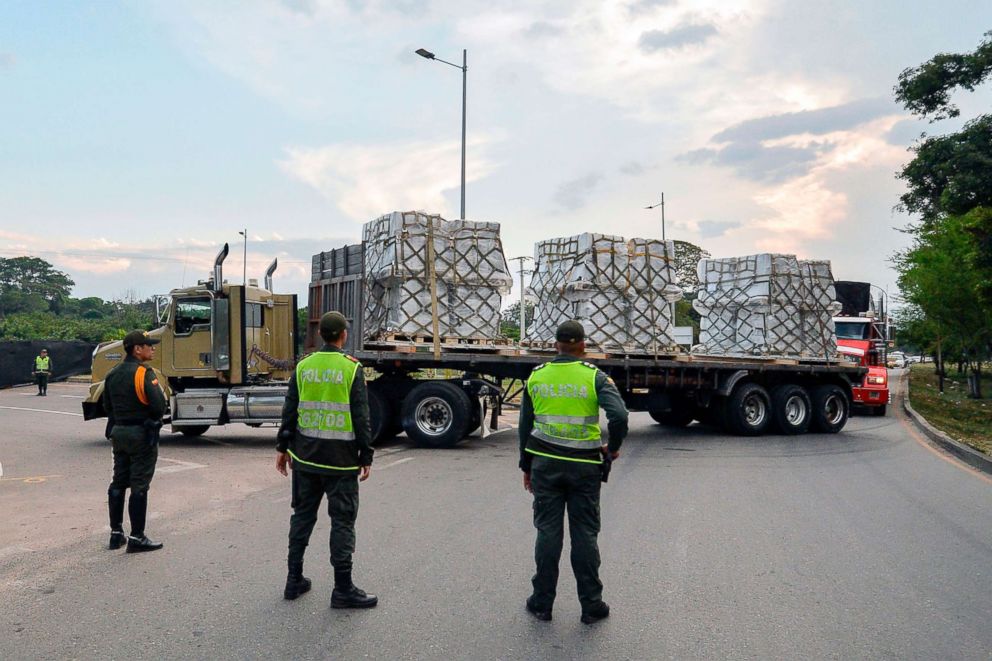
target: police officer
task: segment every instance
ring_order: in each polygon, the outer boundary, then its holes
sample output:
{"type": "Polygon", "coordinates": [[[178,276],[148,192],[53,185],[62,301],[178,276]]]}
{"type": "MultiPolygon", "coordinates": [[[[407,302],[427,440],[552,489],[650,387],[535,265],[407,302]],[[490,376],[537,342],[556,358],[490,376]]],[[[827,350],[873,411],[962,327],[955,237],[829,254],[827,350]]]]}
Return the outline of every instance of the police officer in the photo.
{"type": "Polygon", "coordinates": [[[602,599],[602,585],[598,573],[600,562],[597,537],[600,527],[599,497],[604,464],[619,457],[619,450],[628,429],[628,414],[622,399],[612,380],[590,363],[581,361],[585,351],[585,329],[576,321],[565,321],[556,331],[557,358],[534,369],[527,382],[519,417],[520,461],[524,487],[534,495],[534,524],[537,530],[535,550],[536,572],[532,580],[533,592],[526,602],[526,609],[538,620],[551,621],[558,577],[558,566],[563,544],[564,513],[567,508],[571,543],[571,565],[576,579],[583,623],[590,624],[609,616],[609,607],[602,599]],[[608,420],[609,442],[603,445],[599,424],[599,407],[605,410],[608,420]]]}
{"type": "Polygon", "coordinates": [[[110,550],[119,549],[126,541],[127,553],[147,552],[161,549],[163,545],[148,538],[145,534],[148,492],[157,460],[159,431],[162,425],[161,419],[166,409],[166,400],[154,372],[143,364],[155,357],[155,345],[161,340],[150,336],[147,331],[133,330],[124,337],[123,344],[127,357],[106,376],[102,402],[109,419],[108,430],[113,449],[113,478],[108,491],[108,501],[111,533],[109,545],[110,550]],[[125,492],[129,488],[128,510],[131,527],[130,536],[125,537],[122,525],[125,501],[125,492]]]}
{"type": "Polygon", "coordinates": [[[52,363],[46,348],[42,348],[39,355],[35,359],[33,372],[35,376],[38,389],[37,396],[47,396],[47,386],[49,378],[52,372],[52,363]]]}
{"type": "Polygon", "coordinates": [[[323,496],[327,496],[331,520],[330,551],[335,583],[331,600],[331,608],[370,608],[377,604],[377,597],[358,588],[352,581],[352,555],[355,549],[355,525],[359,503],[359,482],[369,478],[373,455],[367,391],[361,364],[342,350],[348,336],[348,323],[340,312],[327,312],[320,319],[319,333],[325,344],[317,351],[300,361],[290,379],[278,436],[276,470],[285,476],[289,465],[292,469],[292,508],[289,536],[288,569],[284,598],[292,601],[309,590],[312,582],[302,574],[304,556],[323,496]]]}

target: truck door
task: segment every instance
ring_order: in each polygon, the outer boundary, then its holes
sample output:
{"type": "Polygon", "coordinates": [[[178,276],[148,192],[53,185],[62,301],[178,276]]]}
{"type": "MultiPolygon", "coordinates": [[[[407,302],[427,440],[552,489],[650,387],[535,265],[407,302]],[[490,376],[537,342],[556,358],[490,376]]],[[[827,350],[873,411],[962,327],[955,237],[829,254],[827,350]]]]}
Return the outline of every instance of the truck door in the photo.
{"type": "Polygon", "coordinates": [[[175,302],[175,311],[173,317],[173,349],[172,354],[173,368],[179,373],[214,372],[211,337],[212,299],[207,295],[198,295],[193,297],[177,298],[175,302]]]}

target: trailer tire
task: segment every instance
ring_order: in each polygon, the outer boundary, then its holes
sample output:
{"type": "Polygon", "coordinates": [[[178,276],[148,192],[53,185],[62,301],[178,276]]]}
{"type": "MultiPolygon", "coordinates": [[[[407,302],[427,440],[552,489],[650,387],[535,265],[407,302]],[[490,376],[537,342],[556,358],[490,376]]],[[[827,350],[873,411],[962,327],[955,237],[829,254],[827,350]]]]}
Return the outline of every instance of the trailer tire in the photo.
{"type": "Polygon", "coordinates": [[[744,383],[738,385],[726,400],[724,411],[724,418],[728,431],[737,435],[750,436],[759,436],[766,430],[772,419],[772,412],[770,396],[765,388],[755,383],[744,383]]]}
{"type": "Polygon", "coordinates": [[[210,427],[210,425],[198,425],[194,426],[184,426],[177,428],[183,436],[191,438],[203,435],[210,427]]]}
{"type": "Polygon", "coordinates": [[[883,404],[879,406],[872,407],[871,411],[873,416],[880,417],[884,417],[887,412],[887,404],[883,404]]]}
{"type": "Polygon", "coordinates": [[[812,405],[810,396],[804,388],[795,384],[782,384],[773,388],[771,392],[772,415],[775,426],[783,435],[795,435],[806,433],[810,427],[812,416],[812,405]]]}
{"type": "Polygon", "coordinates": [[[387,398],[375,388],[368,388],[369,417],[371,432],[371,441],[373,445],[381,441],[391,438],[396,435],[394,422],[395,414],[394,409],[387,398]]]}
{"type": "Polygon", "coordinates": [[[437,448],[453,446],[463,439],[471,420],[471,403],[467,394],[455,385],[441,381],[429,381],[417,385],[405,398],[402,405],[402,420],[403,428],[412,441],[419,446],[437,448]]]}
{"type": "Polygon", "coordinates": [[[813,408],[812,427],[817,431],[824,433],[838,433],[846,424],[850,411],[850,404],[846,392],[838,385],[822,385],[814,388],[811,394],[813,408]]]}
{"type": "Polygon", "coordinates": [[[649,410],[649,414],[654,421],[660,425],[675,428],[682,428],[691,424],[694,419],[695,411],[691,408],[686,406],[676,408],[672,408],[668,410],[649,410]]]}

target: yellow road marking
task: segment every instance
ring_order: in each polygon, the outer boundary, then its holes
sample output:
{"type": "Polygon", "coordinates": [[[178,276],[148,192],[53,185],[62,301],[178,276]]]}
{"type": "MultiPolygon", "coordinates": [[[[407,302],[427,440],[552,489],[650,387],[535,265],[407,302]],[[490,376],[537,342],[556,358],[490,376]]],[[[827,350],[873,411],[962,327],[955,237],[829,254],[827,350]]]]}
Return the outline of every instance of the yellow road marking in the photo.
{"type": "Polygon", "coordinates": [[[20,482],[26,484],[36,484],[45,482],[50,478],[59,478],[63,475],[44,475],[40,476],[18,477],[12,477],[0,478],[0,482],[20,482]]]}

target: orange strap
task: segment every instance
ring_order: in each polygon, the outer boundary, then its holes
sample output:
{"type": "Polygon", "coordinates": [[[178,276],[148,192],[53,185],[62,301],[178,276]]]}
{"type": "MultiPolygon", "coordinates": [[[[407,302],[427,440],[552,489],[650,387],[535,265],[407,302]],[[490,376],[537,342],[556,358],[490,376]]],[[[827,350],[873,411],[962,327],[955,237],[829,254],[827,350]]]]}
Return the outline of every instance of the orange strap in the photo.
{"type": "Polygon", "coordinates": [[[147,369],[143,366],[139,366],[135,372],[134,385],[136,394],[140,402],[145,405],[150,404],[145,390],[145,376],[147,369]]]}

